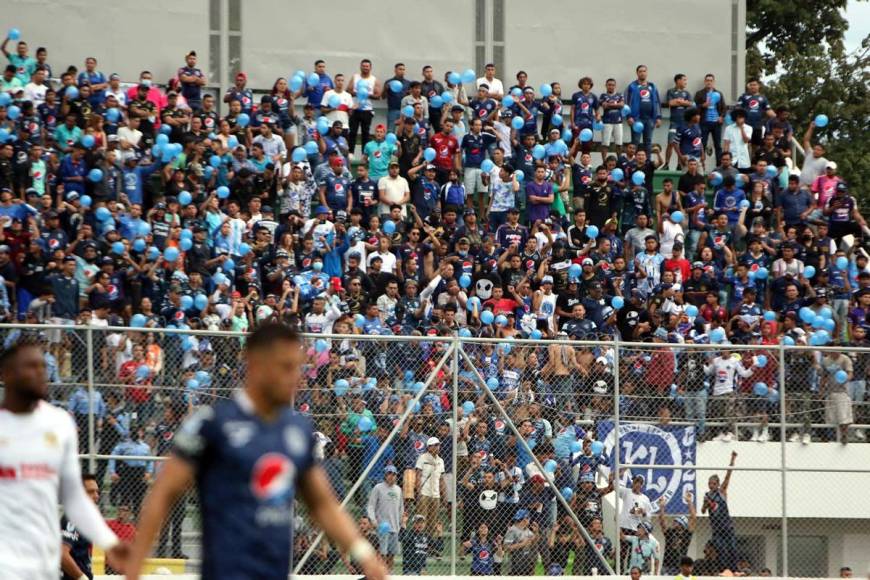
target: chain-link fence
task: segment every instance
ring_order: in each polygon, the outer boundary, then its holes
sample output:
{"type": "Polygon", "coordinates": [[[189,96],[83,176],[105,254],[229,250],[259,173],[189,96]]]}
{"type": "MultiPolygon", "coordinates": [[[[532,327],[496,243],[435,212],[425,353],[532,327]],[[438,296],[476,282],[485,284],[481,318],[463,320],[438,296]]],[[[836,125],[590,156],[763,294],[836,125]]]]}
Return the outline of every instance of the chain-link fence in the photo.
{"type": "MultiPolygon", "coordinates": [[[[869,560],[870,511],[859,492],[870,486],[870,447],[863,443],[869,416],[864,389],[870,351],[771,345],[738,346],[650,343],[502,340],[443,337],[309,336],[305,377],[294,406],[313,420],[319,441],[317,450],[336,493],[397,575],[440,575],[623,574],[636,565],[645,573],[676,574],[682,555],[694,557],[696,575],[715,575],[725,570],[809,577],[837,576],[842,565],[863,571],[869,560]]],[[[243,335],[135,328],[7,326],[2,329],[6,342],[25,332],[36,332],[44,342],[53,403],[68,409],[78,425],[83,467],[96,475],[103,489],[99,507],[121,537],[132,537],[140,506],[181,421],[195,408],[225,398],[243,382],[243,335]]],[[[200,527],[195,493],[176,505],[155,548],[156,563],[171,570],[195,572],[198,568],[200,527]]],[[[353,563],[324,538],[298,505],[293,565],[300,574],[358,574],[353,563]]]]}

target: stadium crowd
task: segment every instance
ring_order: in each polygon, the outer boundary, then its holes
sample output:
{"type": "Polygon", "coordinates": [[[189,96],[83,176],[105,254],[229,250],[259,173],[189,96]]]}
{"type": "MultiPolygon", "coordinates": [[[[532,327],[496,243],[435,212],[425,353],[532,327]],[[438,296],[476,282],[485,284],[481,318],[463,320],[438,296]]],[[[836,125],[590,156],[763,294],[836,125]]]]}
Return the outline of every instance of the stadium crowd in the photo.
{"type": "MultiPolygon", "coordinates": [[[[532,573],[539,554],[547,569],[566,571],[571,550],[586,571],[603,570],[589,549],[612,558],[615,539],[603,536],[600,499],[608,493],[643,496],[643,480],[597,488],[589,423],[613,416],[614,373],[621,380],[620,414],[626,420],[694,422],[699,440],[777,439],[766,425],[779,417],[781,385],[775,344],[869,346],[870,258],[862,243],[870,233],[848,184],[813,133],[827,119],[791,120],[788,109],[768,102],[755,78],[732,104],[710,76],[698,80],[675,74],[673,88],[655,87],[642,64],[628,87],[582,77],[575,93],[552,83],[533,88],[523,70],[504,83],[491,63],[483,73],[423,70],[414,81],[401,63],[383,80],[367,59],[352,74],[330,73],[322,60],[256,98],[243,72],[224,95],[211,95],[193,50],[163,89],[146,70],[132,86],[100,70],[97,59],[53,70],[48,51],[8,37],[1,47],[9,62],[0,81],[0,301],[3,321],[70,326],[41,333],[57,400],[75,415],[85,449],[90,412],[97,415],[99,453],[138,456],[162,453],[189,407],[226,395],[240,377],[238,337],[165,334],[150,329],[246,330],[276,319],[313,334],[359,335],[361,339],[318,339],[311,344],[306,388],[296,407],[316,420],[325,461],[339,496],[356,480],[449,344],[437,337],[485,337],[500,341],[466,345],[476,369],[460,364],[459,445],[452,450],[451,385],[441,369],[397,439],[370,469],[359,497],[362,525],[387,557],[402,549],[405,573],[417,573],[444,552],[443,524],[448,501],[464,506],[462,538],[475,574],[496,574],[506,554],[512,575],[532,573]],[[481,392],[476,368],[543,463],[551,460],[596,545],[589,545],[568,515],[552,508],[552,487],[481,392]],[[87,351],[76,329],[128,326],[128,331],[97,333],[97,400],[91,403],[82,382],[87,351]],[[802,164],[795,158],[793,121],[804,125],[802,164]],[[668,143],[652,142],[668,108],[668,143]],[[616,370],[611,340],[649,345],[623,347],[616,370]],[[387,123],[375,124],[375,101],[386,101],[387,123]],[[380,342],[366,338],[396,335],[430,339],[380,342]],[[685,344],[718,344],[716,352],[686,348],[685,344]]],[[[865,432],[848,426],[870,420],[866,401],[867,353],[795,350],[784,355],[790,440],[864,441],[865,432]]],[[[651,505],[622,518],[625,566],[677,572],[691,540],[695,514],[660,523],[663,550],[655,546],[651,505]]],[[[154,468],[148,461],[99,461],[98,481],[112,477],[111,502],[134,518],[154,468]]],[[[705,570],[740,569],[726,506],[700,566],[705,570]]],[[[180,556],[183,510],[162,539],[161,553],[180,556]]],[[[340,557],[324,542],[309,565],[328,572],[340,557]]],[[[728,477],[703,500],[725,505],[728,477]]],[[[314,534],[299,533],[296,548],[304,553],[314,534]]]]}

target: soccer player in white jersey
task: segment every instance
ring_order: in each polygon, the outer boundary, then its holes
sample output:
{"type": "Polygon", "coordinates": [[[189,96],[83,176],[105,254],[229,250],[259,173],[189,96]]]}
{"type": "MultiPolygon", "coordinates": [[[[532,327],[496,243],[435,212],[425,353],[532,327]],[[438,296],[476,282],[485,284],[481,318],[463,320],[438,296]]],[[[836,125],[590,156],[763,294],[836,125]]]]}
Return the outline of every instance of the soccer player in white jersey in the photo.
{"type": "Polygon", "coordinates": [[[61,535],[58,502],[62,503],[67,517],[80,532],[105,551],[113,568],[123,569],[128,550],[105,523],[93,501],[89,498],[82,483],[78,455],[76,428],[69,414],[45,401],[48,390],[44,357],[38,343],[21,340],[0,353],[0,375],[5,386],[5,394],[0,410],[0,578],[7,580],[56,580],[59,576],[61,549],[61,535]]]}

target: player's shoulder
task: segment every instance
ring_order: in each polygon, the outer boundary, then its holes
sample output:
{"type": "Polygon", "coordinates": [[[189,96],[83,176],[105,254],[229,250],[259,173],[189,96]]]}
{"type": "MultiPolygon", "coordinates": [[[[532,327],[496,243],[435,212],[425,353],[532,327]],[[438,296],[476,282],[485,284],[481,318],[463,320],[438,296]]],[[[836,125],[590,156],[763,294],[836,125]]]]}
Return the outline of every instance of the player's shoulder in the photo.
{"type": "Polygon", "coordinates": [[[76,428],[75,424],[69,413],[64,409],[51,404],[45,401],[41,401],[34,412],[34,418],[41,423],[49,425],[55,426],[66,431],[74,432],[76,428]]]}

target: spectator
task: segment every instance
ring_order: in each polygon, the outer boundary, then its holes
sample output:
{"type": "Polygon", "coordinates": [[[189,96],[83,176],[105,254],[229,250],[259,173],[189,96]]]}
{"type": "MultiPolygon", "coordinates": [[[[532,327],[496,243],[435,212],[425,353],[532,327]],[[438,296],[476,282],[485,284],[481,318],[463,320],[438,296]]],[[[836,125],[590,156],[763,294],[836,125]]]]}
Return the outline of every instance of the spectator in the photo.
{"type": "Polygon", "coordinates": [[[686,492],[684,498],[689,509],[689,517],[682,515],[675,518],[669,528],[665,516],[667,502],[663,495],[658,499],[658,519],[665,541],[664,554],[661,560],[662,567],[661,574],[668,575],[678,573],[684,574],[684,566],[691,566],[691,563],[686,563],[687,553],[693,537],[697,521],[694,497],[690,492],[686,492]]]}
{"type": "Polygon", "coordinates": [[[400,534],[403,558],[402,575],[421,575],[426,568],[427,560],[430,550],[429,545],[432,537],[426,530],[427,524],[426,516],[417,513],[413,518],[411,528],[406,527],[407,523],[407,515],[403,516],[402,527],[400,534]]]}
{"type": "Polygon", "coordinates": [[[440,520],[440,512],[441,504],[447,501],[446,491],[444,479],[445,467],[443,459],[439,456],[440,442],[437,437],[429,437],[426,441],[426,451],[417,458],[415,465],[416,475],[415,479],[416,483],[415,497],[417,502],[416,507],[419,514],[424,516],[427,532],[430,538],[435,537],[436,527],[440,520]]]}
{"type": "Polygon", "coordinates": [[[705,495],[702,507],[702,514],[710,514],[710,523],[712,530],[712,538],[711,542],[714,548],[713,553],[717,554],[716,565],[720,567],[716,572],[725,569],[734,570],[736,565],[737,549],[733,522],[730,515],[727,502],[729,485],[733,467],[737,457],[737,451],[732,451],[730,465],[721,484],[718,475],[711,475],[708,481],[709,490],[705,495]]]}
{"type": "Polygon", "coordinates": [[[396,483],[397,477],[397,470],[395,466],[389,465],[384,470],[384,481],[374,486],[369,494],[367,513],[370,520],[378,523],[379,552],[384,558],[390,571],[392,569],[394,557],[398,553],[399,543],[399,533],[405,509],[401,490],[396,483]],[[389,531],[385,530],[389,525],[389,531]]]}
{"type": "Polygon", "coordinates": [[[513,515],[513,523],[507,531],[503,541],[504,549],[510,556],[510,575],[523,576],[533,575],[537,552],[535,548],[538,538],[538,523],[530,524],[529,513],[526,509],[520,509],[513,515]]]}

